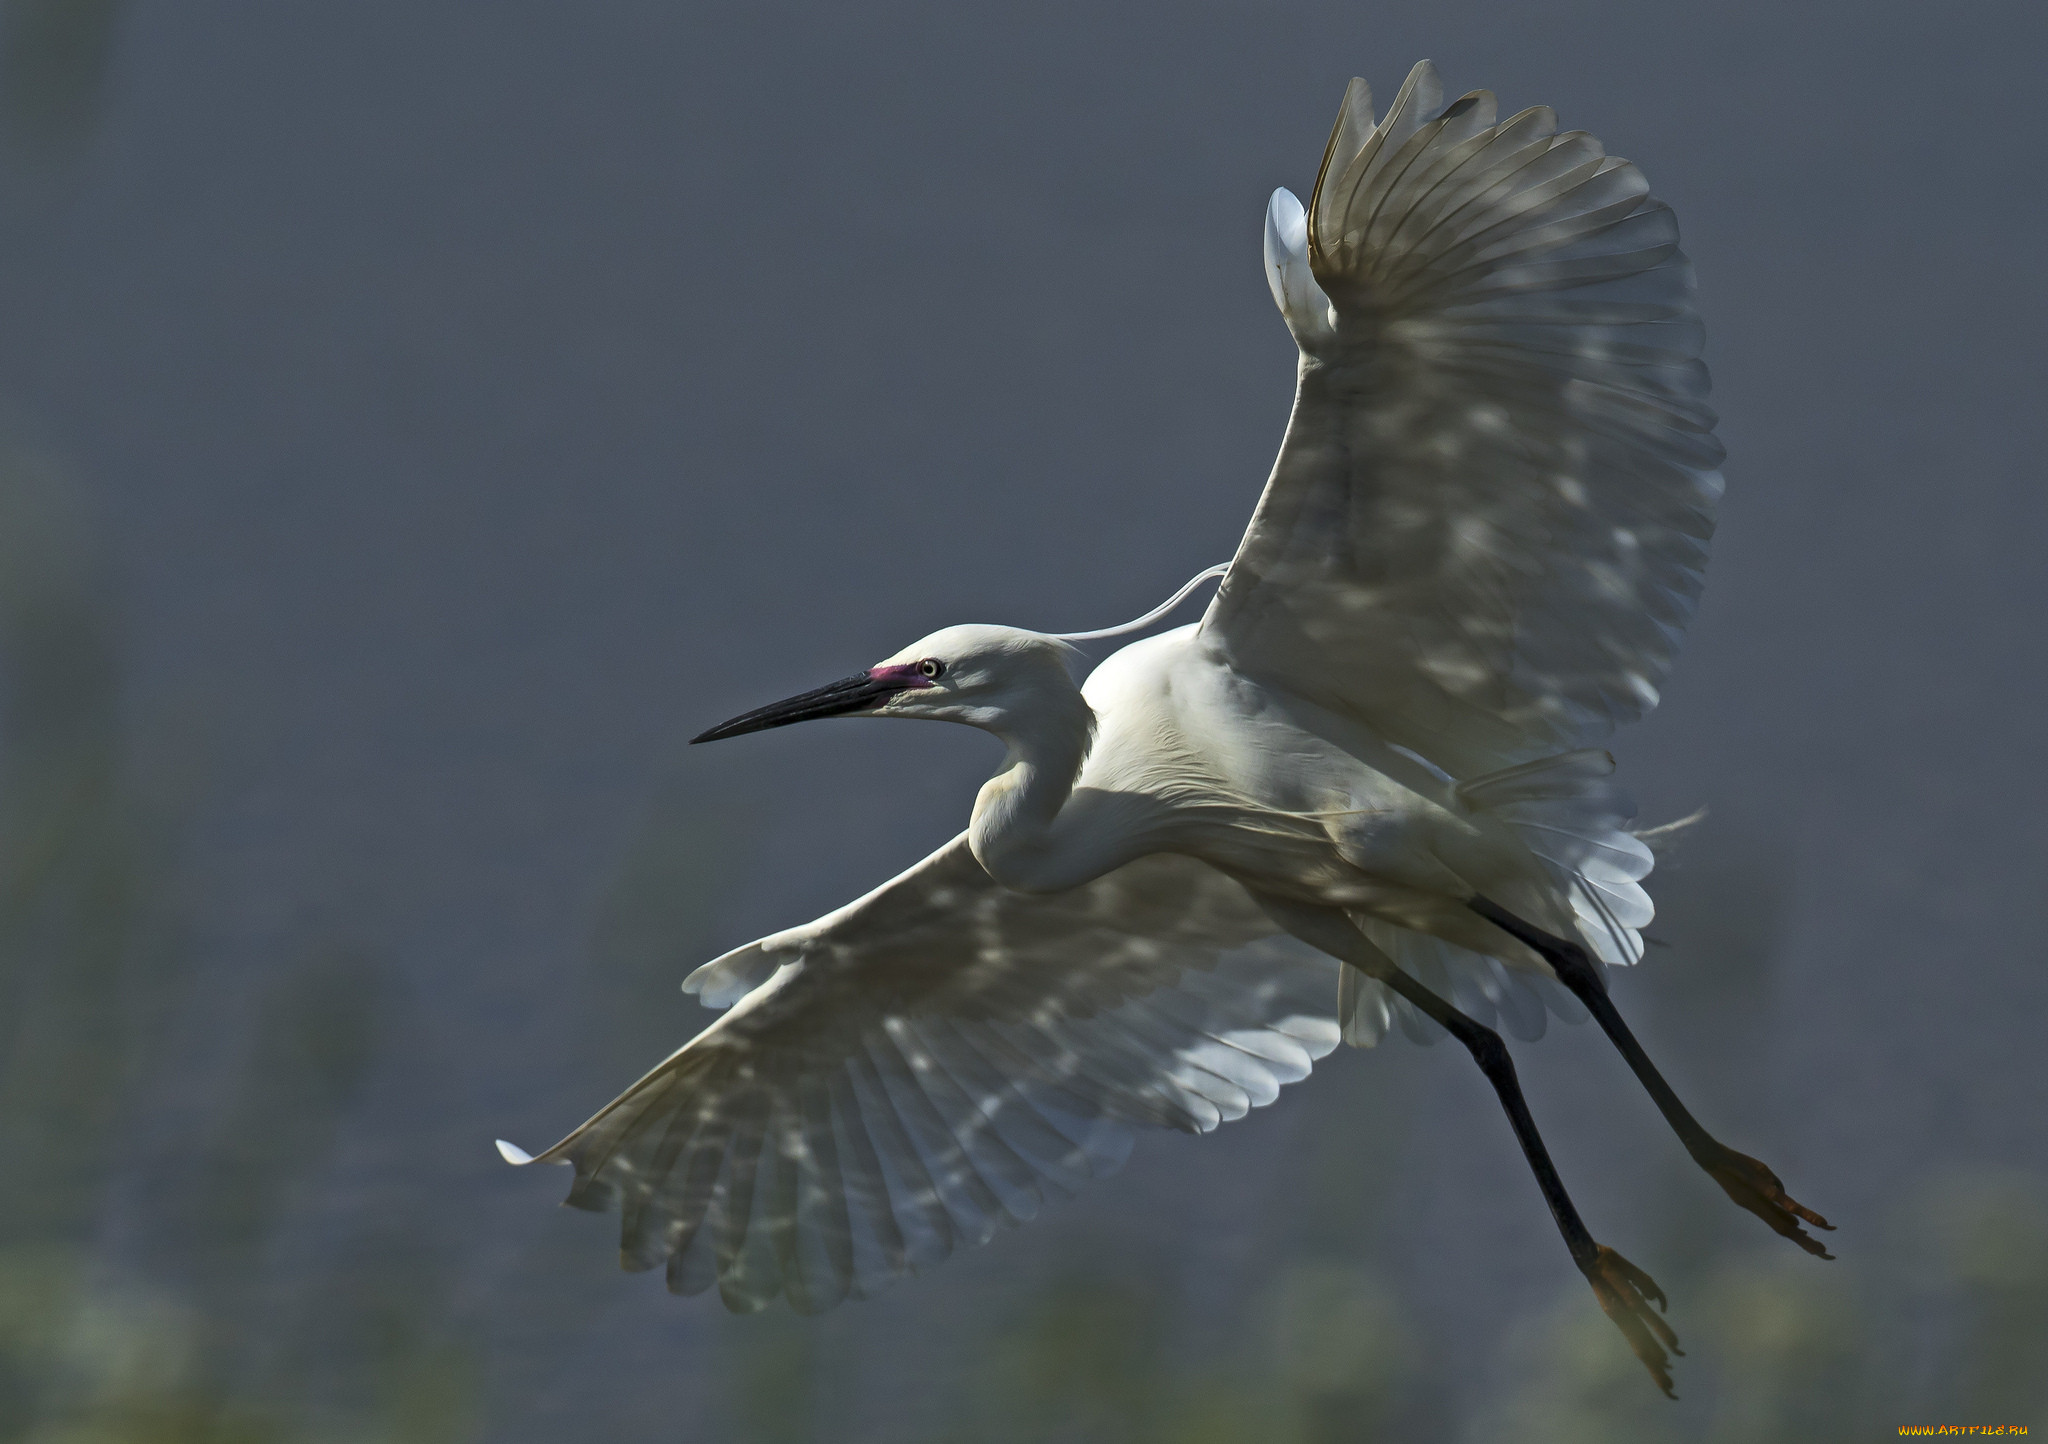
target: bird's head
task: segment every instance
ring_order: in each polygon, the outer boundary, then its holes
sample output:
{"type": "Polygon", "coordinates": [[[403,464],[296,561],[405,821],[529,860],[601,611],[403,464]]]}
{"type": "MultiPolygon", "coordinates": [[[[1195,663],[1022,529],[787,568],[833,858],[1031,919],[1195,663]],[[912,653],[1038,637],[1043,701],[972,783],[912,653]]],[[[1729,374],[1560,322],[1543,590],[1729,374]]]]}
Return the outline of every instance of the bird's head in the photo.
{"type": "Polygon", "coordinates": [[[1075,669],[1082,655],[1069,644],[1051,636],[1016,628],[980,624],[948,627],[921,639],[872,667],[841,680],[738,716],[691,739],[696,744],[818,718],[842,716],[905,717],[952,721],[997,731],[1020,710],[1050,698],[1076,698],[1075,669]]]}

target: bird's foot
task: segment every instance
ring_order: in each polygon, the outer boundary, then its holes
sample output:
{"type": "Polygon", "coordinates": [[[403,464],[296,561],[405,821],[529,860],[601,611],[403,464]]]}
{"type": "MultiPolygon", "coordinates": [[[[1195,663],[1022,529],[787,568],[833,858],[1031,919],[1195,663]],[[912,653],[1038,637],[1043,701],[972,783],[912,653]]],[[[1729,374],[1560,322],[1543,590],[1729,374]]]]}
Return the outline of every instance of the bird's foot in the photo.
{"type": "Polygon", "coordinates": [[[1777,1233],[1795,1242],[1808,1253],[1824,1259],[1833,1258],[1822,1243],[1803,1230],[1802,1222],[1830,1232],[1835,1228],[1820,1215],[1791,1198],[1776,1175],[1761,1162],[1716,1143],[1698,1159],[1734,1202],[1764,1220],[1777,1233]]]}
{"type": "Polygon", "coordinates": [[[1618,1326],[1661,1390],[1669,1397],[1676,1398],[1668,1368],[1668,1353],[1683,1356],[1674,1332],[1661,1313],[1667,1303],[1664,1294],[1651,1277],[1608,1246],[1596,1245],[1596,1256],[1584,1270],[1604,1312],[1618,1326]]]}

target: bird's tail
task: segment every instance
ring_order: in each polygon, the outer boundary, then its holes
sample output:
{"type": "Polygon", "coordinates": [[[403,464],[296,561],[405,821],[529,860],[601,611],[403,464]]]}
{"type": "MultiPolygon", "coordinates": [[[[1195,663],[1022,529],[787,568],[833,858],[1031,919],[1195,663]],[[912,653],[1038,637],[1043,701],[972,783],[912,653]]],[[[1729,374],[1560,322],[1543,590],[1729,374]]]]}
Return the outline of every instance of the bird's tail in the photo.
{"type": "MultiPolygon", "coordinates": [[[[1582,942],[1601,965],[1627,966],[1643,955],[1641,932],[1655,912],[1642,882],[1655,864],[1651,848],[1627,828],[1635,813],[1631,797],[1612,780],[1614,761],[1606,751],[1589,749],[1552,756],[1467,780],[1454,788],[1459,803],[1507,823],[1551,874],[1562,897],[1567,899],[1582,942]]],[[[1550,1013],[1575,1023],[1587,1016],[1577,1001],[1557,982],[1430,936],[1360,916],[1355,919],[1368,936],[1410,974],[1477,1020],[1527,1040],[1542,1036],[1550,1013]]],[[[1418,1042],[1433,1042],[1442,1029],[1381,985],[1346,968],[1340,991],[1340,1018],[1347,1043],[1371,1047],[1393,1024],[1418,1042]]]]}
{"type": "Polygon", "coordinates": [[[1654,907],[1641,882],[1655,866],[1652,849],[1628,829],[1635,810],[1631,795],[1612,780],[1615,764],[1612,755],[1601,749],[1585,749],[1540,759],[1457,784],[1455,795],[1468,809],[1487,812],[1511,826],[1567,892],[1583,942],[1602,964],[1632,966],[1644,954],[1640,931],[1654,916],[1654,907]]]}

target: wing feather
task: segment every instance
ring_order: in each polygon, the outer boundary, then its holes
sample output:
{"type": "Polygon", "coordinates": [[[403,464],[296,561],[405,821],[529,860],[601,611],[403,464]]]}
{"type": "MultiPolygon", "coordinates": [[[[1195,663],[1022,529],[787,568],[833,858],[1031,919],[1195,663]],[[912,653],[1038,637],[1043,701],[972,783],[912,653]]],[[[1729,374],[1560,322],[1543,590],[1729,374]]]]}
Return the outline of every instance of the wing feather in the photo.
{"type": "Polygon", "coordinates": [[[1587,745],[1653,706],[1698,597],[1721,479],[1691,273],[1670,208],[1652,197],[1639,170],[1539,106],[1498,122],[1493,96],[1477,91],[1443,109],[1434,68],[1423,62],[1377,125],[1363,81],[1349,89],[1307,209],[1280,191],[1267,221],[1267,259],[1275,296],[1304,352],[1295,407],[1275,470],[1203,628],[1247,674],[1359,719],[1460,777],[1587,745]]]}
{"type": "Polygon", "coordinates": [[[1204,1131],[1272,1100],[1337,1043],[1335,962],[1281,937],[1237,884],[1190,858],[1151,856],[1071,893],[1035,898],[1002,890],[979,867],[962,837],[885,887],[815,923],[752,944],[701,968],[687,986],[731,1004],[730,1011],[538,1160],[574,1164],[573,1204],[621,1210],[621,1263],[634,1270],[666,1265],[670,1288],[692,1294],[716,1285],[730,1308],[751,1311],[783,1295],[801,1312],[819,1312],[1020,1223],[1122,1163],[1135,1124],[1204,1131]]]}

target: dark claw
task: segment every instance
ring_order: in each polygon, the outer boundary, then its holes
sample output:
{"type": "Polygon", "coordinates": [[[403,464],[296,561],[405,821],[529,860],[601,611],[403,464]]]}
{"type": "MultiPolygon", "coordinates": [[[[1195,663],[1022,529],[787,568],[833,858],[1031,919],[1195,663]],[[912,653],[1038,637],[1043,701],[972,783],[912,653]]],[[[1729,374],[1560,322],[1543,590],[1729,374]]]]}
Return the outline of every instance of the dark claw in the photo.
{"type": "Polygon", "coordinates": [[[1825,1218],[1789,1197],[1777,1176],[1760,1161],[1716,1144],[1717,1151],[1700,1158],[1700,1162],[1734,1202],[1764,1220],[1777,1233],[1795,1242],[1808,1253],[1826,1260],[1834,1257],[1821,1242],[1804,1231],[1800,1222],[1831,1232],[1834,1228],[1825,1218]]]}
{"type": "Polygon", "coordinates": [[[1638,1359],[1642,1361],[1667,1397],[1677,1399],[1668,1369],[1669,1355],[1684,1356],[1671,1325],[1649,1305],[1654,1302],[1660,1312],[1666,1307],[1666,1296],[1648,1274],[1605,1245],[1596,1245],[1597,1253],[1592,1265],[1584,1270],[1605,1313],[1620,1328],[1638,1359]]]}

